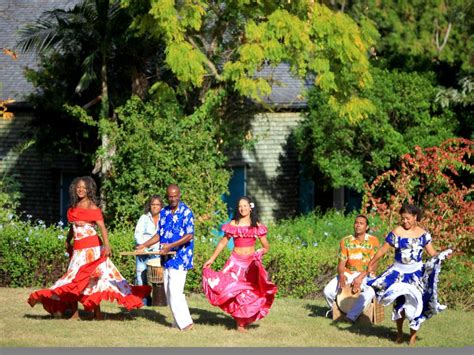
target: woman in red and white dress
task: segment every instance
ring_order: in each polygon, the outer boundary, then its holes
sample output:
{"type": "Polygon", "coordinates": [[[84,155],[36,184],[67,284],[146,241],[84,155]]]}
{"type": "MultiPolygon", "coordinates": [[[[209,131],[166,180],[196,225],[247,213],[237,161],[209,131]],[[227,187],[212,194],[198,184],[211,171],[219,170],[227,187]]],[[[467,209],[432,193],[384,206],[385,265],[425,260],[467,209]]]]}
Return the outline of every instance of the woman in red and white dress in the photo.
{"type": "Polygon", "coordinates": [[[101,300],[116,301],[129,310],[143,306],[142,299],[151,293],[151,286],[130,286],[109,258],[111,254],[107,230],[105,226],[101,210],[97,206],[96,192],[97,188],[94,181],[90,176],[76,178],[71,184],[69,190],[72,206],[68,209],[67,216],[71,226],[66,241],[66,247],[71,257],[67,272],[52,287],[34,292],[29,297],[28,302],[32,307],[37,303],[42,303],[45,310],[55,316],[63,316],[67,312],[72,312],[72,318],[78,318],[78,302],[82,303],[86,311],[94,311],[95,319],[104,319],[100,309],[101,300]],[[101,239],[97,233],[96,226],[100,229],[101,239]],[[72,246],[71,239],[75,239],[72,246]]]}
{"type": "Polygon", "coordinates": [[[222,230],[226,233],[220,241],[210,259],[203,264],[203,289],[206,296],[212,305],[219,307],[234,318],[239,332],[245,332],[248,325],[266,316],[271,307],[277,292],[277,286],[268,280],[268,275],[262,264],[262,256],[269,251],[269,244],[266,237],[267,233],[267,227],[259,222],[254,205],[249,198],[244,196],[239,199],[235,217],[230,223],[223,225],[222,230]],[[210,267],[231,238],[234,242],[234,248],[233,252],[220,272],[213,271],[210,267]],[[261,243],[263,247],[255,252],[255,246],[257,238],[261,243]]]}

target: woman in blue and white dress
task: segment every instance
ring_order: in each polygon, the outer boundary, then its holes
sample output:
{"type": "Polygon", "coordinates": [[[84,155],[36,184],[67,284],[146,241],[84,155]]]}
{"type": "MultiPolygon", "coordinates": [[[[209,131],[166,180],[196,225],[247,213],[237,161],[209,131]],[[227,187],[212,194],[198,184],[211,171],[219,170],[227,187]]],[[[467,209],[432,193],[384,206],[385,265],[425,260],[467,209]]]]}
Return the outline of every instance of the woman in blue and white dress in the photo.
{"type": "Polygon", "coordinates": [[[368,285],[374,288],[378,302],[386,306],[394,302],[394,308],[392,318],[397,323],[397,343],[403,343],[403,322],[406,317],[410,323],[410,346],[416,343],[416,334],[422,322],[443,310],[447,307],[439,304],[437,292],[438,277],[441,267],[441,263],[452,251],[448,249],[440,253],[436,252],[432,245],[432,239],[430,233],[418,226],[418,222],[421,218],[421,212],[419,208],[413,205],[407,204],[400,208],[401,224],[388,234],[383,245],[369,263],[368,270],[372,273],[377,262],[391,247],[395,248],[395,261],[388,269],[375,279],[369,281],[368,285]],[[422,262],[423,249],[432,258],[425,263],[422,262]]]}

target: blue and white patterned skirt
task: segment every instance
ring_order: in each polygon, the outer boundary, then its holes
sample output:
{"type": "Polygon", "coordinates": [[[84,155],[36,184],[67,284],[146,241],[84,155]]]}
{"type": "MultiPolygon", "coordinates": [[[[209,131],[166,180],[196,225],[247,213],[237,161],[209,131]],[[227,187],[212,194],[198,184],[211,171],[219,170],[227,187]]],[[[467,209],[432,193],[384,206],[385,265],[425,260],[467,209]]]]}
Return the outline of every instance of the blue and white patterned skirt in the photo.
{"type": "Polygon", "coordinates": [[[395,302],[392,316],[392,320],[400,319],[402,315],[402,311],[405,311],[405,316],[409,320],[411,329],[418,330],[422,322],[440,312],[447,306],[439,304],[437,291],[438,287],[438,279],[442,262],[452,251],[448,249],[442,252],[437,256],[430,259],[424,264],[420,263],[413,265],[405,265],[398,263],[393,264],[383,273],[375,279],[368,282],[367,284],[374,288],[378,302],[385,306],[395,302]]]}

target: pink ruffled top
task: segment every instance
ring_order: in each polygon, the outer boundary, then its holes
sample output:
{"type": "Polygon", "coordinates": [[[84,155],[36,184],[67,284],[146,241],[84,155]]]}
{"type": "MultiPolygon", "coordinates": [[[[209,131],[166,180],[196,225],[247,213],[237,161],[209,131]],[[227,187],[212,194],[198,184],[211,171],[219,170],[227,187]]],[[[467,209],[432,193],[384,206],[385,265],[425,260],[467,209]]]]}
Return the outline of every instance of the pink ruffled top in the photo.
{"type": "Polygon", "coordinates": [[[263,224],[259,224],[258,227],[232,225],[229,223],[222,226],[222,230],[225,232],[226,236],[234,238],[234,247],[254,247],[257,238],[261,238],[267,235],[268,228],[263,224]]]}

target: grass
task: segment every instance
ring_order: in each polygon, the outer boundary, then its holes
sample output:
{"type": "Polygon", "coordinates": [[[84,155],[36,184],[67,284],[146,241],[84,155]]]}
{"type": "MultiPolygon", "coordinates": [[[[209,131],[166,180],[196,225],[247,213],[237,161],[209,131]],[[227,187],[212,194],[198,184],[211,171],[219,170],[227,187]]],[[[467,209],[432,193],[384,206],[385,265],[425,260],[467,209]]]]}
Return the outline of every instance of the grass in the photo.
{"type": "MultiPolygon", "coordinates": [[[[106,319],[102,321],[87,320],[88,313],[80,311],[81,320],[53,319],[39,304],[32,308],[25,302],[33,289],[21,288],[0,288],[0,347],[7,347],[406,347],[407,343],[400,345],[394,344],[395,324],[390,319],[391,307],[385,307],[385,321],[376,325],[360,326],[334,322],[330,319],[324,317],[326,306],[323,300],[276,299],[269,315],[252,326],[247,334],[241,334],[235,331],[233,319],[219,309],[211,306],[202,295],[194,294],[186,296],[195,325],[195,329],[188,332],[180,332],[171,326],[172,317],[168,307],[148,307],[128,312],[114,303],[103,302],[102,309],[106,319]]],[[[448,309],[423,324],[420,331],[417,346],[448,347],[458,347],[473,346],[474,342],[471,337],[473,333],[474,317],[472,313],[448,309]]]]}

